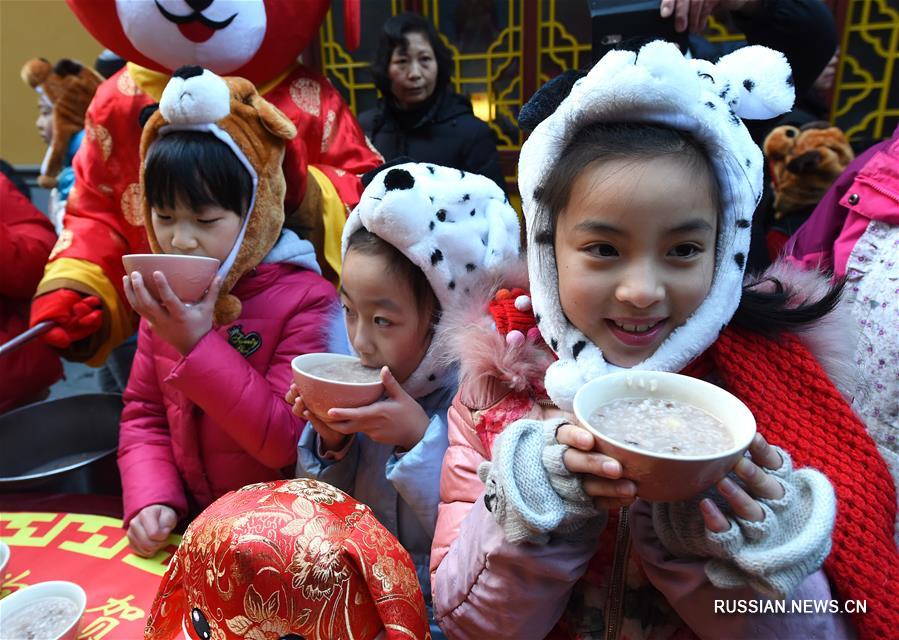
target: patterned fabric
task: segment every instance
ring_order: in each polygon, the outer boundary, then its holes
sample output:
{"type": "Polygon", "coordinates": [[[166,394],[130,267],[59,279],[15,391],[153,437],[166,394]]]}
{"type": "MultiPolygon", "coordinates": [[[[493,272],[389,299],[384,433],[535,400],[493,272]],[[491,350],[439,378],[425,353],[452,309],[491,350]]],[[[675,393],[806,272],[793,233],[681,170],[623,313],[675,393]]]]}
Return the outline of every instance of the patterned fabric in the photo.
{"type": "Polygon", "coordinates": [[[852,406],[868,427],[868,431],[879,446],[891,469],[895,483],[899,487],[899,226],[873,220],[854,247],[847,264],[847,296],[854,319],[858,322],[861,337],[853,357],[858,369],[858,383],[855,390],[852,406]]]}
{"type": "Polygon", "coordinates": [[[283,637],[327,640],[346,638],[368,640],[383,632],[386,639],[430,638],[424,603],[411,559],[391,534],[378,523],[369,508],[327,484],[309,478],[251,485],[219,498],[189,526],[161,584],[146,624],[145,638],[159,640],[185,636],[191,640],[278,639],[283,637]]]}
{"type": "Polygon", "coordinates": [[[899,626],[899,553],[892,538],[897,507],[896,492],[886,465],[864,425],[845,402],[812,355],[794,335],[786,334],[776,341],[750,332],[727,328],[708,352],[727,389],[746,403],[756,419],[759,432],[771,442],[790,452],[797,467],[810,466],[823,472],[833,484],[837,497],[838,511],[832,551],[824,566],[840,597],[867,601],[871,605],[866,613],[851,615],[861,638],[889,638],[899,626]]]}

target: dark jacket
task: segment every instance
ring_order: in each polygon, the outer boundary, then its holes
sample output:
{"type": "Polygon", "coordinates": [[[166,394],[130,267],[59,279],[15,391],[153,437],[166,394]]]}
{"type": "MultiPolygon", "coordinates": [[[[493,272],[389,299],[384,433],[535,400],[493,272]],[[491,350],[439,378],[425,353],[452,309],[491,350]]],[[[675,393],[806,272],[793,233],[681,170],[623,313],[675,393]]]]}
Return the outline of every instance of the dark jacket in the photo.
{"type": "Polygon", "coordinates": [[[468,98],[451,91],[437,97],[433,104],[419,115],[399,112],[380,99],[377,106],[359,114],[358,119],[362,129],[387,162],[402,155],[419,162],[429,162],[487,176],[505,190],[505,183],[496,147],[496,138],[489,126],[475,116],[468,98]]]}
{"type": "MultiPolygon", "coordinates": [[[[732,12],[737,27],[747,39],[729,42],[712,43],[699,36],[689,36],[689,49],[693,57],[716,62],[720,57],[747,45],[761,45],[782,52],[791,66],[797,96],[805,96],[832,56],[837,46],[836,24],[830,9],[820,0],[764,0],[758,12],[750,16],[732,12]]],[[[770,187],[770,179],[766,163],[764,196],[753,218],[751,245],[746,270],[750,273],[762,273],[770,263],[769,248],[766,241],[768,228],[772,222],[771,216],[773,199],[770,187]]],[[[754,141],[761,147],[768,132],[780,124],[793,123],[801,114],[791,113],[769,120],[745,121],[746,125],[754,141]]]]}

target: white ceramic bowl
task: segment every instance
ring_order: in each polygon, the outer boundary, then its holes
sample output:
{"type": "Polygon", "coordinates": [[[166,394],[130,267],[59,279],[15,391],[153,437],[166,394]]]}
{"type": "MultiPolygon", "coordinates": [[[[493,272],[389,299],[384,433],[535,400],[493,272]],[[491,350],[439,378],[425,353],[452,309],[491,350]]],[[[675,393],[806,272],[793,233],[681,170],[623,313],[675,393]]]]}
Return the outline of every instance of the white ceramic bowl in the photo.
{"type": "Polygon", "coordinates": [[[194,303],[201,299],[211,283],[221,263],[216,258],[170,254],[130,254],[121,257],[127,275],[135,271],[140,273],[146,286],[153,297],[158,300],[159,296],[153,275],[154,270],[162,272],[174,293],[185,303],[194,303]]]}
{"type": "Polygon", "coordinates": [[[327,411],[332,408],[352,408],[366,406],[380,399],[384,392],[383,384],[379,381],[371,383],[357,383],[329,380],[308,372],[307,369],[338,360],[343,360],[359,363],[359,358],[347,355],[328,353],[311,353],[298,356],[292,360],[293,378],[306,406],[315,415],[323,418],[327,416],[327,411]]]}
{"type": "Polygon", "coordinates": [[[57,635],[45,640],[73,640],[77,635],[82,617],[86,607],[86,595],[83,589],[77,584],[66,581],[49,581],[35,584],[15,592],[0,601],[0,638],[6,639],[8,635],[6,631],[6,624],[16,613],[28,605],[44,598],[55,597],[66,598],[73,601],[77,607],[77,617],[57,635]]]}
{"type": "Polygon", "coordinates": [[[710,487],[727,474],[747,449],[756,432],[755,419],[745,404],[727,391],[707,382],[679,374],[647,371],[632,370],[603,376],[586,383],[577,393],[574,400],[574,411],[579,423],[596,436],[599,450],[616,459],[622,464],[624,476],[637,484],[637,495],[646,500],[663,502],[685,500],[710,487]],[[638,399],[659,398],[679,401],[704,410],[720,420],[733,436],[734,446],[718,453],[700,456],[680,456],[643,450],[609,438],[590,424],[588,419],[600,406],[619,399],[638,399]]]}

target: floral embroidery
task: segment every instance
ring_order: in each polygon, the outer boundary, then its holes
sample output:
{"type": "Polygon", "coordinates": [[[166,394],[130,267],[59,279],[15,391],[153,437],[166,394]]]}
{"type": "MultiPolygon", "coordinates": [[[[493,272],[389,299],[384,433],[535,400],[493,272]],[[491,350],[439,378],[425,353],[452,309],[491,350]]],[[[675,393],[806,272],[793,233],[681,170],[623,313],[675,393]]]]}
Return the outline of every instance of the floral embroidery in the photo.
{"type": "Polygon", "coordinates": [[[100,149],[104,161],[108,161],[113,149],[113,143],[111,135],[107,129],[101,125],[94,122],[88,113],[85,118],[85,134],[86,138],[89,142],[97,144],[100,149]]]}
{"type": "Polygon", "coordinates": [[[329,147],[330,147],[331,139],[336,118],[336,114],[333,110],[329,110],[324,125],[321,146],[321,153],[326,153],[329,147]]]}
{"type": "Polygon", "coordinates": [[[166,574],[148,619],[146,637],[174,637],[180,635],[180,625],[195,610],[203,614],[210,639],[241,637],[253,640],[275,640],[289,634],[324,638],[369,637],[383,625],[407,631],[408,637],[427,637],[427,621],[424,604],[412,561],[396,540],[375,519],[370,510],[329,485],[310,479],[258,483],[227,494],[208,507],[188,528],[166,574]]]}
{"type": "Polygon", "coordinates": [[[142,92],[126,69],[119,77],[116,84],[118,91],[125,96],[139,96],[142,92]]]}
{"type": "Polygon", "coordinates": [[[308,78],[298,78],[290,85],[289,90],[290,95],[294,103],[303,111],[313,116],[319,117],[321,108],[321,86],[315,80],[308,78]]]}
{"type": "Polygon", "coordinates": [[[144,226],[144,218],[141,205],[141,198],[140,185],[137,183],[131,183],[126,188],[122,194],[120,204],[122,212],[126,220],[131,224],[135,226],[144,226]]]}
{"type": "Polygon", "coordinates": [[[295,552],[291,563],[286,570],[293,575],[292,584],[295,589],[301,589],[305,597],[315,601],[329,598],[339,586],[349,578],[349,572],[342,561],[340,548],[329,539],[319,534],[309,539],[299,538],[295,544],[295,552]]]}

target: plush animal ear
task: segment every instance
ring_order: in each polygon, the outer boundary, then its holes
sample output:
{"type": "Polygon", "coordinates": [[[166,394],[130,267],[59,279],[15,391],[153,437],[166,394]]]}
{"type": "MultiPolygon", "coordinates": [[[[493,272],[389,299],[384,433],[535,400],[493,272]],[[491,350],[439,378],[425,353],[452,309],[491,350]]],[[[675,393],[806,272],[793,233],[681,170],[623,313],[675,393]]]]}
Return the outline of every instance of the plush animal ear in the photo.
{"type": "Polygon", "coordinates": [[[141,128],[143,128],[152,115],[156,113],[159,109],[159,103],[153,103],[143,107],[140,112],[138,116],[138,121],[141,128]]]}
{"type": "Polygon", "coordinates": [[[715,64],[717,75],[730,82],[735,102],[732,106],[736,115],[743,119],[762,120],[773,118],[790,110],[794,104],[795,92],[792,71],[783,53],[761,46],[746,46],[723,57],[715,64]]]}
{"type": "Polygon", "coordinates": [[[287,140],[293,139],[297,134],[297,130],[294,124],[282,111],[255,92],[250,97],[249,104],[255,108],[264,127],[271,133],[280,138],[287,140]]]}
{"type": "Polygon", "coordinates": [[[54,70],[49,61],[43,58],[34,58],[25,63],[22,68],[20,73],[22,80],[33,88],[35,88],[44,83],[54,70]]]}
{"type": "Polygon", "coordinates": [[[81,71],[83,67],[81,64],[76,61],[64,58],[59,60],[54,67],[54,72],[58,75],[64,77],[68,75],[78,75],[81,71]]]}
{"type": "Polygon", "coordinates": [[[783,125],[773,128],[765,139],[763,147],[765,157],[770,161],[782,161],[794,146],[799,133],[799,131],[795,126],[789,125],[783,125]]]}
{"type": "Polygon", "coordinates": [[[297,133],[294,123],[280,110],[259,95],[254,85],[248,80],[238,77],[229,77],[224,79],[229,88],[231,96],[242,104],[252,107],[256,112],[265,129],[277,137],[287,140],[293,139],[297,133]]]}
{"type": "Polygon", "coordinates": [[[554,112],[571,91],[575,83],[587,74],[579,70],[569,70],[550,80],[539,89],[533,95],[521,108],[518,119],[519,126],[523,131],[531,132],[545,119],[554,112]]]}
{"type": "Polygon", "coordinates": [[[408,163],[416,161],[409,156],[401,155],[365,173],[361,177],[361,181],[364,189],[370,184],[378,174],[387,169],[394,166],[408,163]]]}

